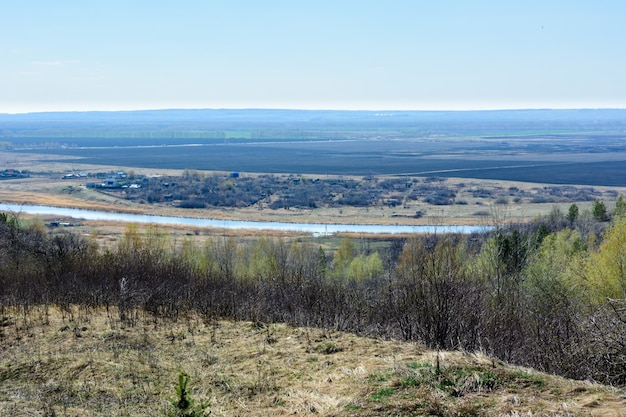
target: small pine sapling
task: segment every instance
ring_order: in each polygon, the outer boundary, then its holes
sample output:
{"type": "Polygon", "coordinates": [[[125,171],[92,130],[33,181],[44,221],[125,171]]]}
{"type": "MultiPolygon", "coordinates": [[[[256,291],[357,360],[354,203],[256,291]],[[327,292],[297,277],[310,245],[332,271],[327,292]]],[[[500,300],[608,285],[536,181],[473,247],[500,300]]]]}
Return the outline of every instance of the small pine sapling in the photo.
{"type": "Polygon", "coordinates": [[[190,397],[188,386],[190,380],[190,376],[184,372],[180,372],[178,380],[178,384],[175,388],[176,394],[176,398],[171,402],[175,409],[169,413],[169,417],[205,417],[211,414],[204,411],[209,405],[208,401],[196,406],[194,404],[194,400],[190,397]]]}

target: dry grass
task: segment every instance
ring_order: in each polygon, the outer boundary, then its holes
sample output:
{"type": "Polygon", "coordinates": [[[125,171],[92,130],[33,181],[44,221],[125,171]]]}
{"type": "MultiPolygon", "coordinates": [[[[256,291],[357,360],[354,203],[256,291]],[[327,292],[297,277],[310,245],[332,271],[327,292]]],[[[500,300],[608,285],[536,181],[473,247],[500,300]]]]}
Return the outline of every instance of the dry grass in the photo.
{"type": "Polygon", "coordinates": [[[208,410],[214,416],[270,416],[293,415],[360,416],[450,415],[487,416],[625,416],[626,395],[625,391],[582,382],[576,382],[496,362],[483,355],[455,352],[436,353],[414,344],[365,338],[349,334],[310,328],[295,328],[282,324],[211,322],[189,314],[174,323],[158,321],[141,315],[136,326],[128,327],[119,322],[114,311],[75,309],[70,312],[40,307],[25,315],[8,309],[0,319],[0,416],[165,416],[171,408],[177,376],[182,370],[191,376],[191,396],[197,401],[211,401],[208,410]]]}

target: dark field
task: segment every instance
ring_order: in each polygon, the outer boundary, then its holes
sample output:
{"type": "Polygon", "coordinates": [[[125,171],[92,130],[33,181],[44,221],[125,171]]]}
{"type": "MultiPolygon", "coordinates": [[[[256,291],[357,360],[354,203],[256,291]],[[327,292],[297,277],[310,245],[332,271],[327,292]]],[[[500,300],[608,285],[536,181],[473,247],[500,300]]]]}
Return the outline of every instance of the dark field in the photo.
{"type": "MultiPolygon", "coordinates": [[[[626,149],[608,153],[581,152],[564,145],[562,150],[530,150],[520,147],[510,146],[504,151],[498,142],[490,146],[481,143],[474,146],[460,147],[458,143],[439,145],[440,151],[420,149],[420,142],[395,142],[390,145],[385,141],[337,141],[323,144],[312,142],[221,144],[190,146],[134,147],[42,149],[28,151],[49,154],[80,156],[83,163],[159,169],[186,169],[274,173],[357,175],[401,175],[475,178],[568,184],[626,186],[626,149]],[[401,151],[398,145],[405,145],[401,151]]],[[[424,148],[433,147],[426,143],[424,148]]]]}
{"type": "Polygon", "coordinates": [[[478,178],[568,184],[626,186],[626,111],[612,110],[453,112],[402,112],[388,116],[368,112],[240,111],[199,111],[100,113],[71,113],[32,115],[0,115],[0,142],[9,143],[11,151],[79,156],[84,163],[158,169],[182,169],[323,175],[403,175],[478,178]]]}

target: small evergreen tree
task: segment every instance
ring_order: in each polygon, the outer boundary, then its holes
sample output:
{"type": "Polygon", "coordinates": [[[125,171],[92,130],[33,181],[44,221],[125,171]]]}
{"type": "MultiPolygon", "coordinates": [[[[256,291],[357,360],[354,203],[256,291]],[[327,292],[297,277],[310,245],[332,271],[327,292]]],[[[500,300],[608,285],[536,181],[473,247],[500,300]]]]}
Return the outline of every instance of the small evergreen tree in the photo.
{"type": "Polygon", "coordinates": [[[620,195],[617,200],[616,202],[615,209],[615,215],[618,216],[624,216],[626,213],[626,201],[622,195],[620,195]]]}
{"type": "Polygon", "coordinates": [[[176,398],[171,404],[176,408],[171,412],[169,413],[169,417],[203,417],[209,415],[203,411],[209,406],[208,402],[197,406],[194,405],[194,401],[189,394],[188,385],[190,380],[190,376],[184,372],[180,372],[178,380],[178,384],[175,388],[176,394],[176,398]]]}
{"type": "Polygon", "coordinates": [[[602,221],[603,222],[608,220],[608,216],[606,206],[604,203],[596,199],[593,203],[592,210],[592,214],[594,218],[598,221],[602,221]]]}
{"type": "Polygon", "coordinates": [[[574,223],[575,223],[578,218],[579,214],[579,208],[576,204],[572,204],[569,208],[568,213],[566,217],[569,222],[573,224],[574,223]]]}

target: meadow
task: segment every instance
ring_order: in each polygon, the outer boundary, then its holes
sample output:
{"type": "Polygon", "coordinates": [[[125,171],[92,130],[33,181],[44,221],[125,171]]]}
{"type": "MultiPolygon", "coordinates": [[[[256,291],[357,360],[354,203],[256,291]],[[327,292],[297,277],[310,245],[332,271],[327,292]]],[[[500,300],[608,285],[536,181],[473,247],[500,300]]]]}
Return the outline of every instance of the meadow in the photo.
{"type": "Polygon", "coordinates": [[[278,416],[299,415],[322,416],[529,416],[623,416],[626,399],[624,391],[588,382],[574,381],[522,367],[511,366],[479,353],[431,351],[418,344],[364,337],[338,331],[243,321],[205,321],[192,313],[175,322],[156,322],[150,317],[142,317],[136,327],[130,327],[119,321],[116,311],[77,309],[63,312],[56,308],[33,310],[24,320],[21,312],[5,310],[0,326],[0,416],[174,416],[176,412],[178,379],[181,372],[189,374],[188,395],[193,402],[196,415],[227,416],[278,416]]]}

